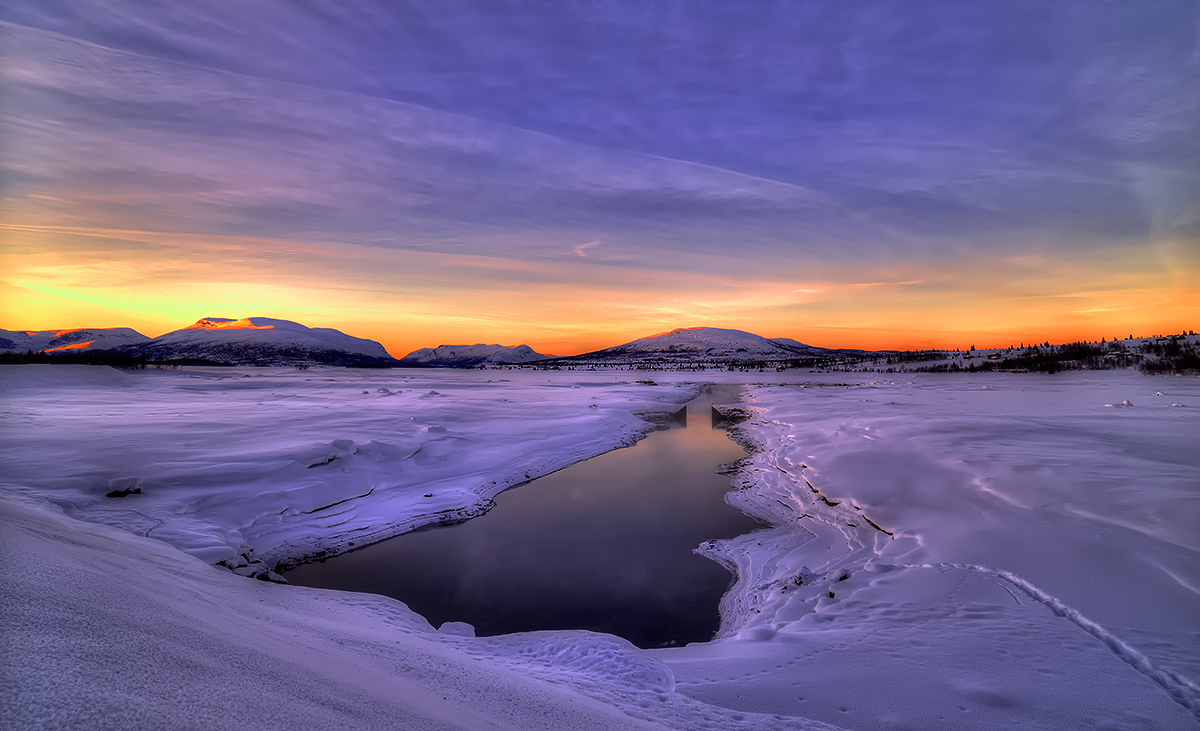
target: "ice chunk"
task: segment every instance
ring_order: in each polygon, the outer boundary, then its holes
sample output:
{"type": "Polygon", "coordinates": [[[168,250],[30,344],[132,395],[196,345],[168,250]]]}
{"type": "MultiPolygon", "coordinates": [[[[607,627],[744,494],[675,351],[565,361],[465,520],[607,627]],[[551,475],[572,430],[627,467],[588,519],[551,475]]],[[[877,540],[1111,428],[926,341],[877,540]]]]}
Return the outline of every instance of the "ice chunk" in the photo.
{"type": "Polygon", "coordinates": [[[143,485],[143,478],[135,476],[113,478],[109,480],[107,496],[112,498],[121,497],[131,494],[141,494],[143,485]]]}
{"type": "Polygon", "coordinates": [[[456,621],[446,621],[438,629],[439,632],[449,635],[467,637],[475,637],[475,627],[469,623],[456,621]]]}

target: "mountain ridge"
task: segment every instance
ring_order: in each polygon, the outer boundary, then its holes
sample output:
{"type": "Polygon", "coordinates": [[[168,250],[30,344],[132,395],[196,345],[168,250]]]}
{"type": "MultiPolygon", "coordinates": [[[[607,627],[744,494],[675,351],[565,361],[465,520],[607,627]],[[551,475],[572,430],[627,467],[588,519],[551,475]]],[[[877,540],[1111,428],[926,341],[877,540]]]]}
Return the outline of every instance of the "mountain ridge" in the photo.
{"type": "Polygon", "coordinates": [[[149,341],[151,338],[131,328],[123,327],[114,328],[86,328],[43,330],[0,330],[0,353],[48,352],[82,352],[111,349],[116,347],[149,341]]]}

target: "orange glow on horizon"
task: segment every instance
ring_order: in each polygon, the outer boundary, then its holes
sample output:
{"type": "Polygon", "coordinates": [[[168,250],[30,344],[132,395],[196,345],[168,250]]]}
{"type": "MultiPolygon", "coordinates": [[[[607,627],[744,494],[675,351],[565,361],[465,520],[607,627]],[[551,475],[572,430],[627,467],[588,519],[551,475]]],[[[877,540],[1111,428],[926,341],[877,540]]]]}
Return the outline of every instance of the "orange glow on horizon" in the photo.
{"type": "MultiPolygon", "coordinates": [[[[79,349],[85,349],[95,343],[96,340],[60,346],[53,348],[49,348],[42,352],[52,352],[79,349]]],[[[64,332],[71,332],[69,331],[61,331],[64,332]]]]}
{"type": "Polygon", "coordinates": [[[58,329],[65,320],[101,327],[130,327],[152,338],[191,324],[194,329],[268,329],[247,317],[229,322],[196,322],[198,311],[242,314],[296,321],[310,327],[326,327],[379,342],[397,359],[420,348],[481,343],[525,344],[541,353],[565,356],[603,349],[676,329],[703,326],[741,330],[769,338],[790,338],[816,347],[891,350],[988,348],[1047,341],[1058,343],[1177,333],[1200,326],[1200,248],[1191,240],[1166,241],[1149,246],[1109,247],[1082,259],[1035,253],[1037,242],[1012,252],[962,255],[957,259],[801,264],[787,259],[760,264],[704,254],[690,258],[687,269],[598,266],[593,259],[575,256],[520,259],[320,241],[127,230],[0,224],[7,238],[0,275],[0,327],[58,329]]]}

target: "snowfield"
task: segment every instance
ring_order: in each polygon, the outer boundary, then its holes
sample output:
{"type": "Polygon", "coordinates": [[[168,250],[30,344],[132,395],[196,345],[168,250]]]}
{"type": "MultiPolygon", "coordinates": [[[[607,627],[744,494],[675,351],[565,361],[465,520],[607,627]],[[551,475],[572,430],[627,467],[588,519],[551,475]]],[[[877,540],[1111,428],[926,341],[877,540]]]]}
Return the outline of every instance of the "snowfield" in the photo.
{"type": "Polygon", "coordinates": [[[4,456],[14,462],[5,472],[4,487],[51,500],[69,515],[162,540],[209,563],[265,562],[270,568],[376,541],[430,523],[458,520],[487,510],[490,498],[506,488],[635,441],[653,426],[638,414],[666,416],[698,391],[694,384],[649,386],[628,375],[580,379],[551,373],[357,369],[209,368],[132,372],[85,366],[4,366],[4,456]],[[109,499],[111,480],[141,479],[141,494],[109,499]]]}
{"type": "Polygon", "coordinates": [[[1107,373],[922,375],[882,382],[855,374],[656,374],[653,386],[627,372],[203,369],[131,372],[81,366],[0,367],[2,611],[5,724],[13,728],[810,729],[1200,729],[1200,540],[1200,379],[1107,373]],[[477,514],[501,489],[634,441],[696,391],[702,380],[757,381],[743,396],[750,415],[736,435],[755,450],[738,471],[729,501],[772,527],[699,549],[737,571],[717,640],[673,649],[643,651],[616,637],[586,632],[542,632],[476,639],[465,626],[435,630],[400,603],[386,598],[252,581],[284,563],[341,551],[422,525],[477,514]]]}

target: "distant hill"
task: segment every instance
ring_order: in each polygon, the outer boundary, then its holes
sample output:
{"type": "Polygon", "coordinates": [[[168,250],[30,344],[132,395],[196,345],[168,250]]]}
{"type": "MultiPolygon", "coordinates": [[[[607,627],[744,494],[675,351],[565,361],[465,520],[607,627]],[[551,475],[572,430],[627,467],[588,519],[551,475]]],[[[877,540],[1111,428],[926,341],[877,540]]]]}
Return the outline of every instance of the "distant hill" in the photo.
{"type": "Polygon", "coordinates": [[[842,352],[812,346],[787,339],[772,340],[755,334],[738,330],[704,327],[678,329],[598,351],[556,359],[552,362],[563,365],[578,364],[604,365],[661,363],[678,365],[687,364],[715,364],[760,361],[777,361],[832,356],[842,352]]]}
{"type": "Polygon", "coordinates": [[[150,338],[130,328],[96,328],[29,331],[18,331],[0,330],[0,353],[25,353],[31,350],[35,353],[44,352],[52,354],[68,354],[110,349],[149,341],[150,338]]]}
{"type": "Polygon", "coordinates": [[[526,345],[509,347],[493,344],[478,344],[474,345],[441,345],[435,348],[425,348],[416,350],[400,359],[399,364],[403,366],[414,367],[474,367],[490,365],[516,364],[544,360],[550,357],[536,352],[526,345]]]}
{"type": "Polygon", "coordinates": [[[350,336],[333,328],[311,328],[292,321],[258,317],[239,319],[209,317],[201,319],[192,325],[144,342],[117,348],[117,352],[156,361],[179,361],[202,362],[226,365],[335,365],[394,366],[399,364],[378,342],[350,336]]]}

